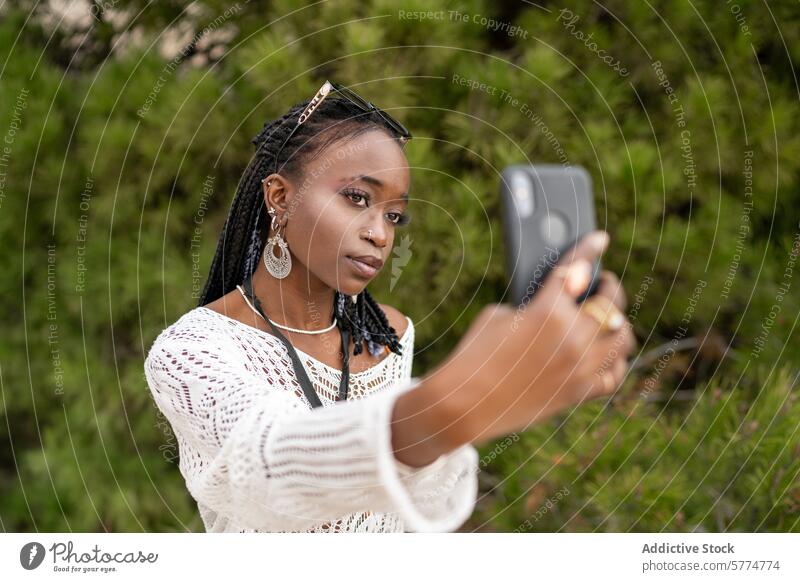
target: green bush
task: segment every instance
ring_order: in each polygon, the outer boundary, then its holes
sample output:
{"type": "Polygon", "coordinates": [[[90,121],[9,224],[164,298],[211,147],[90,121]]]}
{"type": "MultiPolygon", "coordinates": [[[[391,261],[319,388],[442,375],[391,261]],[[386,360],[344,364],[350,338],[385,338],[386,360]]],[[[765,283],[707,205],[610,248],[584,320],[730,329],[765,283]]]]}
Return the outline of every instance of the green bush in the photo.
{"type": "Polygon", "coordinates": [[[695,532],[747,531],[800,532],[800,404],[794,378],[785,372],[776,372],[754,393],[716,382],[701,389],[696,400],[671,409],[643,398],[631,385],[608,403],[595,402],[479,450],[486,491],[465,530],[618,532],[647,531],[695,532]]]}
{"type": "MultiPolygon", "coordinates": [[[[303,7],[292,1],[198,2],[185,12],[179,3],[115,2],[121,21],[107,11],[87,20],[61,19],[51,3],[21,2],[0,8],[0,140],[15,128],[1,165],[0,240],[7,272],[0,282],[6,302],[0,339],[0,440],[0,523],[5,530],[200,530],[201,523],[175,464],[175,441],[156,413],[143,377],[142,362],[156,334],[196,305],[192,285],[203,285],[234,190],[252,151],[249,141],[265,121],[312,94],[326,77],[350,85],[400,118],[416,136],[407,149],[413,169],[413,221],[403,242],[413,256],[393,288],[388,270],[370,286],[377,299],[396,306],[418,323],[414,375],[422,375],[448,353],[483,304],[502,300],[505,286],[497,181],[503,165],[525,161],[583,164],[594,177],[598,219],[614,241],[603,262],[623,278],[643,354],[684,338],[690,345],[669,358],[655,383],[659,394],[699,394],[697,409],[663,415],[651,405],[631,409],[620,403],[601,414],[597,404],[577,410],[563,427],[537,426],[490,468],[504,490],[483,513],[492,529],[516,528],[536,506],[521,501],[569,486],[570,495],[535,526],[539,529],[797,529],[797,488],[786,481],[797,476],[797,407],[791,394],[772,425],[763,415],[793,387],[785,377],[760,386],[753,370],[765,366],[796,370],[798,296],[793,279],[798,227],[800,140],[794,65],[799,55],[800,13],[795,5],[738,0],[748,33],[727,7],[715,2],[660,2],[657,10],[636,1],[575,2],[570,19],[551,3],[442,2],[443,18],[419,21],[399,14],[432,9],[428,2],[338,0],[303,7]],[[158,52],[164,32],[184,31],[182,43],[209,29],[181,60],[158,52]],[[576,31],[591,38],[625,68],[627,76],[605,63],[576,31]],[[746,209],[746,156],[752,165],[752,210],[746,209]],[[454,75],[497,89],[487,92],[454,82],[454,75]],[[200,245],[192,247],[193,219],[202,214],[200,245]],[[667,83],[683,111],[679,118],[665,90],[667,83]],[[587,443],[584,428],[606,436],[587,443]],[[726,420],[712,425],[699,409],[726,420]],[[508,27],[481,25],[480,16],[508,27]],[[197,251],[200,281],[191,261],[197,251]]],[[[627,384],[635,393],[656,364],[648,355],[627,384]]]]}

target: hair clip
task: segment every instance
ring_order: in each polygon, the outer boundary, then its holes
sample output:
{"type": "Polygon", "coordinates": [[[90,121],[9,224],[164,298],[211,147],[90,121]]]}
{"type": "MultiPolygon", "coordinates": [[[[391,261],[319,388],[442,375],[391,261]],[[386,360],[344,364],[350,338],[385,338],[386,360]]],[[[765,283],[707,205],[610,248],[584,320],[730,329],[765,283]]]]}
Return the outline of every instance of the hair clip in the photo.
{"type": "Polygon", "coordinates": [[[300,116],[298,120],[298,125],[304,123],[313,112],[330,92],[333,88],[332,84],[326,80],[326,81],[300,116]]]}

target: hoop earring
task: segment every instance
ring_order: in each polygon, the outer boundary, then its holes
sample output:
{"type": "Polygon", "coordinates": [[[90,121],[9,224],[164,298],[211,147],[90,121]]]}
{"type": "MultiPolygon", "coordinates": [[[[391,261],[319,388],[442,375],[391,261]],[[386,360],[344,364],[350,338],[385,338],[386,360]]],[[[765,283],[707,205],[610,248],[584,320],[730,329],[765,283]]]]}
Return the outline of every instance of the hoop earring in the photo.
{"type": "Polygon", "coordinates": [[[272,217],[271,227],[275,231],[275,235],[268,238],[264,254],[264,263],[267,270],[272,276],[278,279],[283,279],[287,277],[292,267],[291,257],[285,240],[278,231],[276,227],[277,217],[274,209],[270,208],[269,213],[272,217]],[[276,257],[274,253],[274,249],[277,244],[280,250],[280,256],[276,257]]]}

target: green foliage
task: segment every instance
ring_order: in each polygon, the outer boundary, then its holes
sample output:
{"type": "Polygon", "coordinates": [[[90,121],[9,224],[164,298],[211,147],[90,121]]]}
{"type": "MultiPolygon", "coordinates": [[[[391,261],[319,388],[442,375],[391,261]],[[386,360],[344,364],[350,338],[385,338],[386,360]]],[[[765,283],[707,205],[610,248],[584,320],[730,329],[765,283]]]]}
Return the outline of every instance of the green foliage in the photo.
{"type": "MultiPolygon", "coordinates": [[[[597,403],[577,409],[560,428],[548,424],[532,429],[490,468],[503,485],[473,522],[497,530],[517,528],[547,496],[568,485],[570,492],[535,528],[583,531],[664,529],[797,530],[798,407],[788,377],[758,373],[762,368],[797,369],[798,297],[791,260],[798,230],[800,137],[794,62],[800,57],[800,15],[795,4],[738,0],[749,32],[719,2],[661,2],[657,12],[644,2],[574,2],[575,28],[591,38],[629,72],[623,77],[566,28],[558,6],[525,3],[352,1],[306,2],[275,1],[178,3],[129,0],[88,23],[60,21],[50,3],[24,2],[0,9],[0,139],[17,122],[0,192],[0,242],[7,271],[0,283],[6,302],[0,346],[0,422],[11,429],[0,436],[0,527],[6,530],[120,531],[202,529],[177,467],[177,443],[151,403],[141,367],[155,335],[195,305],[238,179],[252,154],[250,139],[264,123],[313,93],[325,77],[350,85],[403,120],[415,136],[407,150],[412,169],[412,224],[397,237],[412,255],[395,280],[389,267],[370,287],[378,300],[398,307],[418,324],[414,375],[422,375],[448,354],[484,303],[501,301],[506,287],[497,177],[505,165],[524,161],[583,164],[593,176],[599,223],[613,235],[603,264],[620,274],[634,311],[631,315],[644,353],[683,335],[703,340],[703,348],[676,354],[658,379],[659,395],[699,391],[696,408],[644,405],[624,399],[605,411],[597,403]],[[745,152],[752,152],[752,211],[745,212],[745,152]],[[478,16],[519,27],[516,36],[480,23],[478,16]],[[657,60],[678,102],[670,102],[653,64],[657,60]],[[180,59],[172,54],[200,31],[200,40],[180,59]],[[165,56],[162,40],[177,31],[184,33],[165,56]],[[408,13],[441,9],[443,16],[421,20],[408,13]],[[488,90],[467,88],[457,78],[483,83],[488,90]]],[[[647,360],[629,379],[630,390],[639,390],[653,363],[647,360]]]]}
{"type": "Polygon", "coordinates": [[[671,412],[651,403],[630,387],[609,403],[590,403],[527,431],[515,442],[488,445],[480,449],[485,480],[493,482],[466,528],[505,531],[749,531],[800,532],[800,400],[795,381],[786,371],[773,373],[755,394],[746,395],[746,391],[714,383],[701,389],[696,400],[671,412]]]}

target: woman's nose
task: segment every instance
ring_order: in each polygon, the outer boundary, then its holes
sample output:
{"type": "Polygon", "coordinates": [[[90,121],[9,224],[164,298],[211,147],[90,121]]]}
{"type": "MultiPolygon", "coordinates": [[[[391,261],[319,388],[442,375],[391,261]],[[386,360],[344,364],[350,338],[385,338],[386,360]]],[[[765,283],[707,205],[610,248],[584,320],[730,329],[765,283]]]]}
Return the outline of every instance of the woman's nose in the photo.
{"type": "Polygon", "coordinates": [[[370,241],[378,247],[381,248],[385,247],[387,243],[387,239],[388,235],[385,226],[377,224],[374,222],[370,222],[362,231],[362,237],[365,239],[370,241]]]}

